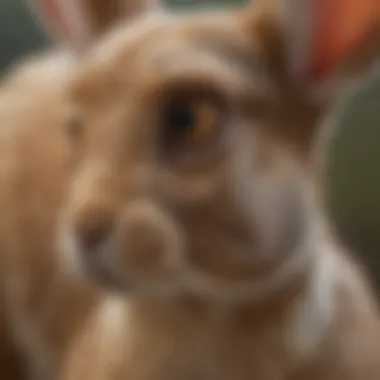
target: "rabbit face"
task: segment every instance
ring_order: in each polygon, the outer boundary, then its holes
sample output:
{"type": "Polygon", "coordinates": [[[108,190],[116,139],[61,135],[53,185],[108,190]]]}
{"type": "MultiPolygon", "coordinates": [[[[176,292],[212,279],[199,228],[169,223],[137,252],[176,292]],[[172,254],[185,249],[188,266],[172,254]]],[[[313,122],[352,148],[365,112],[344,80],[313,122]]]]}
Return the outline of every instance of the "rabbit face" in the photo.
{"type": "Polygon", "coordinates": [[[83,271],[102,283],[125,292],[142,291],[160,294],[194,293],[224,297],[250,296],[264,284],[283,274],[303,236],[306,228],[305,168],[296,152],[276,127],[296,121],[286,107],[291,107],[292,99],[282,99],[281,90],[266,64],[258,39],[255,44],[240,23],[241,19],[235,15],[188,16],[181,18],[158,14],[146,18],[112,33],[85,57],[69,91],[70,116],[64,128],[71,145],[72,176],[67,201],[64,208],[64,239],[67,252],[73,255],[83,271]]]}

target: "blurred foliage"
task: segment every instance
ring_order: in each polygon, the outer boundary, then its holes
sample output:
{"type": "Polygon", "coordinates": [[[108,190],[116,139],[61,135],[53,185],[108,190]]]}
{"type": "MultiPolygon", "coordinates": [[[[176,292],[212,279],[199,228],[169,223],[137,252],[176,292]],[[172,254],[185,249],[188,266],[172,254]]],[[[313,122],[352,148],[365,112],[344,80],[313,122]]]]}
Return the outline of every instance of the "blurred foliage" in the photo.
{"type": "MultiPolygon", "coordinates": [[[[375,274],[380,290],[380,235],[379,231],[380,221],[380,134],[380,107],[375,107],[380,101],[380,74],[358,95],[349,100],[335,120],[338,132],[331,141],[328,147],[326,178],[326,198],[331,214],[344,238],[364,259],[365,264],[375,274]]],[[[5,68],[20,57],[45,46],[48,40],[43,31],[26,7],[26,0],[0,0],[0,70],[5,68]]],[[[248,0],[166,0],[171,7],[184,9],[222,6],[243,3],[248,0]]]]}
{"type": "Polygon", "coordinates": [[[350,246],[358,251],[365,264],[373,273],[379,289],[380,289],[380,173],[380,67],[361,83],[360,87],[352,93],[348,93],[342,104],[334,109],[331,120],[327,120],[326,128],[332,128],[334,132],[332,137],[328,139],[325,155],[326,163],[324,171],[326,203],[333,219],[341,235],[350,246]]]}

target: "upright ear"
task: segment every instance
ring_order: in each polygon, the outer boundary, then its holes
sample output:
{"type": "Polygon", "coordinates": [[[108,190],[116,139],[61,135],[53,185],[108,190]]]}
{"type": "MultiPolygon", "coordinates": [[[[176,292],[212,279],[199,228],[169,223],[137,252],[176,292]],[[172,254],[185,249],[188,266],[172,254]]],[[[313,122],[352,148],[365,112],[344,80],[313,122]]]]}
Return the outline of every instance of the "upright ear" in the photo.
{"type": "MultiPolygon", "coordinates": [[[[292,130],[284,128],[283,134],[288,133],[288,138],[297,139],[302,148],[308,150],[314,138],[315,129],[318,124],[316,120],[325,106],[329,106],[346,84],[348,80],[355,79],[370,68],[380,54],[380,0],[252,0],[251,11],[246,13],[245,25],[257,41],[260,48],[267,59],[270,71],[274,74],[284,92],[281,99],[293,99],[294,103],[285,107],[290,113],[293,108],[293,116],[289,117],[292,130]]],[[[287,117],[281,116],[283,121],[287,117]]]]}
{"type": "Polygon", "coordinates": [[[252,0],[253,4],[251,15],[255,15],[250,22],[263,39],[263,44],[268,43],[269,50],[281,49],[282,58],[277,55],[276,59],[282,59],[283,69],[294,80],[307,87],[312,91],[329,83],[344,71],[344,75],[355,76],[361,73],[373,62],[380,52],[380,0],[252,0]]]}
{"type": "Polygon", "coordinates": [[[35,9],[40,16],[44,24],[49,28],[62,40],[73,48],[78,51],[85,49],[98,37],[114,24],[115,22],[132,17],[159,5],[159,0],[30,0],[35,9]]]}

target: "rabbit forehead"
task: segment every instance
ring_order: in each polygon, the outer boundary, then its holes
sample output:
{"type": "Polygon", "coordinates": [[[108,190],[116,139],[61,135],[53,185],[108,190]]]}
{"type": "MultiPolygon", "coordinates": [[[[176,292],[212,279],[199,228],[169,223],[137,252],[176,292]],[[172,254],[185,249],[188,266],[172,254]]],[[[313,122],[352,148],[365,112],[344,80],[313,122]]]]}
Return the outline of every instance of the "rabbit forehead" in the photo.
{"type": "MultiPolygon", "coordinates": [[[[82,92],[96,93],[96,84],[103,82],[108,88],[110,82],[117,83],[119,88],[124,83],[142,84],[152,76],[164,76],[166,72],[178,71],[182,68],[189,73],[214,62],[212,69],[208,71],[211,77],[216,77],[225,63],[228,67],[232,63],[235,68],[250,68],[243,71],[250,77],[259,72],[261,78],[266,74],[260,61],[260,53],[252,38],[245,33],[234,14],[219,12],[185,15],[169,14],[161,12],[152,12],[127,25],[122,24],[101,41],[82,63],[81,68],[75,77],[74,88],[80,92],[80,88],[91,86],[88,90],[82,92]],[[87,80],[96,76],[103,79],[87,80]]],[[[102,87],[97,87],[101,91],[102,87]]]]}
{"type": "MultiPolygon", "coordinates": [[[[182,45],[182,50],[195,43],[199,46],[216,48],[232,56],[242,56],[241,51],[246,50],[251,51],[255,46],[255,38],[248,34],[243,27],[240,13],[223,11],[199,12],[187,14],[177,13],[171,13],[160,10],[150,12],[127,23],[121,23],[99,41],[86,58],[84,64],[103,66],[110,68],[122,69],[123,65],[130,63],[138,55],[146,56],[149,60],[155,55],[164,55],[171,49],[182,45]]],[[[258,34],[257,39],[261,38],[258,34]]]]}
{"type": "Polygon", "coordinates": [[[89,55],[89,61],[93,64],[104,64],[111,63],[130,51],[143,48],[145,44],[144,41],[150,41],[157,33],[159,31],[171,24],[172,18],[169,14],[157,11],[155,12],[151,12],[132,21],[127,24],[121,23],[102,38],[95,46],[89,55]]]}

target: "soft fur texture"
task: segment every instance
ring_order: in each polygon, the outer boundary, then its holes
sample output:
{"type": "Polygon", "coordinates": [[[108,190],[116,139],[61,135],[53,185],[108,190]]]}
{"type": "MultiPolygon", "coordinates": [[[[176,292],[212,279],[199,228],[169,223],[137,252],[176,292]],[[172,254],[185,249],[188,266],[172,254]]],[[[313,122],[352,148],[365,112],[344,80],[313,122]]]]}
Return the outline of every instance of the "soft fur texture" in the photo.
{"type": "Polygon", "coordinates": [[[319,379],[376,379],[380,374],[380,332],[376,306],[359,272],[330,235],[314,192],[310,157],[320,110],[288,70],[285,58],[287,50],[280,13],[275,4],[264,2],[246,12],[232,12],[173,17],[162,13],[151,12],[105,37],[84,59],[69,91],[69,98],[79,125],[77,133],[72,139],[73,175],[63,218],[62,233],[65,251],[73,254],[82,270],[97,280],[124,294],[125,299],[103,302],[93,322],[74,344],[63,379],[74,380],[89,377],[96,379],[319,379]],[[224,99],[222,138],[213,140],[204,150],[194,152],[181,145],[173,152],[166,146],[164,108],[173,95],[173,87],[177,96],[183,91],[214,91],[224,99]],[[83,239],[92,231],[106,236],[89,249],[83,248],[83,239]]]}
{"type": "MultiPolygon", "coordinates": [[[[22,64],[4,79],[0,97],[1,151],[0,176],[1,240],[2,316],[5,320],[7,335],[14,346],[11,353],[22,361],[10,370],[4,378],[11,379],[21,378],[12,371],[23,372],[21,379],[51,379],[56,363],[68,340],[97,297],[87,285],[65,273],[59,257],[56,253],[56,236],[57,212],[63,195],[66,170],[64,158],[66,149],[60,128],[65,110],[62,94],[70,70],[72,57],[65,53],[53,53],[36,58],[22,64]]],[[[10,360],[5,360],[0,365],[6,365],[10,360]]]]}
{"type": "MultiPolygon", "coordinates": [[[[135,6],[123,8],[126,19],[91,47],[92,43],[121,15],[118,1],[108,1],[69,6],[53,15],[60,15],[60,34],[82,55],[76,63],[71,56],[59,55],[27,65],[3,84],[4,96],[0,101],[1,144],[0,175],[0,229],[6,314],[17,343],[22,346],[38,379],[50,373],[56,361],[65,358],[61,380],[175,380],[179,379],[338,380],[378,379],[380,375],[380,332],[376,304],[359,269],[334,239],[325,220],[314,186],[315,172],[311,158],[324,106],[299,72],[288,69],[291,40],[283,16],[275,1],[264,1],[246,9],[190,15],[170,15],[159,9],[149,10],[149,2],[134,2],[135,6]],[[164,111],[167,102],[189,90],[200,102],[204,93],[216,96],[223,106],[217,106],[220,133],[199,150],[167,144],[164,111]],[[61,255],[73,266],[118,296],[104,295],[98,300],[98,292],[62,273],[61,255]]],[[[366,60],[345,60],[346,78],[365,70],[377,51],[373,47],[366,60]]],[[[324,89],[335,99],[337,83],[324,89]]],[[[364,40],[373,42],[372,34],[364,40]]]]}

